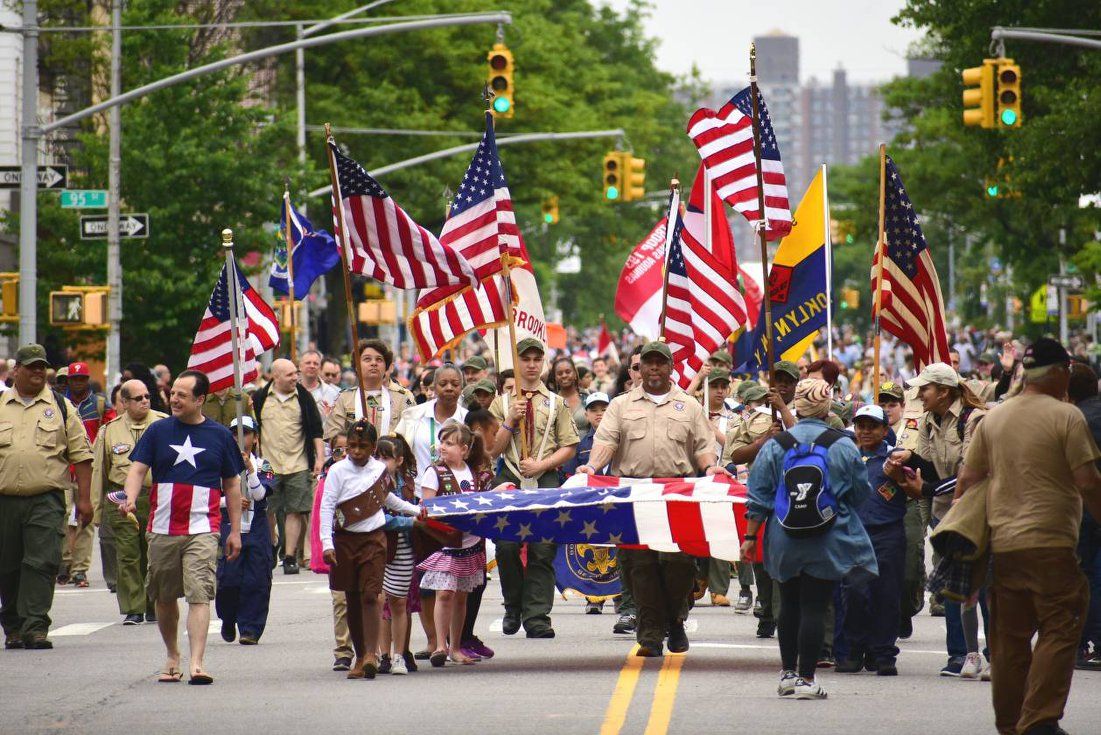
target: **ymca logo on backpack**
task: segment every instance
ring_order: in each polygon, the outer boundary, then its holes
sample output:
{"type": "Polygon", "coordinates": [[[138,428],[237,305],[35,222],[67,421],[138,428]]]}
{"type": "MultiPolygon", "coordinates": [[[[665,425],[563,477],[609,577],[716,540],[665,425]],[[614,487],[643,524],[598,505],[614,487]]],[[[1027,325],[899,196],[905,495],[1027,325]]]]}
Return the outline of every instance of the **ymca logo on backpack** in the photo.
{"type": "Polygon", "coordinates": [[[776,488],[775,513],[777,520],[786,533],[794,537],[810,537],[824,533],[835,523],[838,512],[838,502],[830,486],[827,458],[830,445],[846,435],[834,429],[827,429],[810,443],[799,443],[793,435],[785,431],[774,438],[785,451],[782,461],[780,478],[776,488]]]}

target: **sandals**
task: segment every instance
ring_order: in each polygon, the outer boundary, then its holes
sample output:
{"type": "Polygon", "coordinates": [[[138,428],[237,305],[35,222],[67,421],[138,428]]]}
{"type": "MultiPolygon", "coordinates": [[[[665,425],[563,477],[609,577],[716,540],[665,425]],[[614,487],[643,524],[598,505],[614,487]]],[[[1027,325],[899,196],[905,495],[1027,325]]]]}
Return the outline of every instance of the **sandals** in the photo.
{"type": "Polygon", "coordinates": [[[182,677],[182,672],[175,669],[168,669],[170,670],[160,672],[159,676],[156,681],[159,683],[177,683],[181,681],[182,677]]]}
{"type": "Polygon", "coordinates": [[[439,650],[432,653],[429,658],[431,665],[436,668],[440,668],[444,666],[448,656],[447,651],[439,650]]]}
{"type": "Polygon", "coordinates": [[[467,656],[462,654],[457,655],[459,656],[450,655],[450,659],[453,663],[461,665],[473,665],[476,663],[476,659],[467,656]]]}
{"type": "Polygon", "coordinates": [[[193,685],[208,685],[213,683],[214,681],[213,677],[206,673],[200,670],[189,677],[188,684],[193,685]]]}

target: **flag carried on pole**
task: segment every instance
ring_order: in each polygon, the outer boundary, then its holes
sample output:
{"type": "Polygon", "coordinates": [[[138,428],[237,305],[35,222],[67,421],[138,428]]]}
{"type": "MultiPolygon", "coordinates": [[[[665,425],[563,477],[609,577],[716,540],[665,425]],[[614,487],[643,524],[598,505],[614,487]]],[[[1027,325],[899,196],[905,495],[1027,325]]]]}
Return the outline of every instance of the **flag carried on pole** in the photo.
{"type": "Polygon", "coordinates": [[[232,387],[234,383],[231,322],[236,321],[243,383],[247,383],[257,378],[259,374],[256,357],[279,344],[279,325],[273,310],[250,285],[234,260],[237,282],[241,288],[238,297],[239,312],[235,320],[231,320],[230,296],[226,265],[223,265],[219,279],[213,291],[193,343],[187,366],[205,373],[210,381],[210,393],[232,387]]]}
{"type": "Polygon", "coordinates": [[[738,560],[745,527],[746,488],[728,477],[657,479],[574,475],[560,488],[502,491],[442,496],[425,502],[430,524],[441,522],[468,533],[491,539],[520,542],[543,542],[606,545],[684,553],[733,561],[738,560]]]}
{"type": "Polygon", "coordinates": [[[289,293],[288,254],[292,262],[294,275],[294,299],[299,300],[306,298],[314,281],[340,263],[340,254],[335,240],[332,235],[323,230],[315,231],[311,222],[296,209],[284,200],[282,207],[280,231],[282,242],[276,249],[269,278],[269,285],[274,291],[285,295],[289,293]],[[283,234],[290,231],[291,242],[287,243],[283,234]]]}
{"type": "MultiPolygon", "coordinates": [[[[721,198],[755,225],[762,217],[758,204],[757,168],[755,160],[751,88],[747,86],[717,111],[702,107],[689,119],[687,131],[698,149],[716,191],[721,198]]],[[[763,181],[767,240],[776,240],[786,235],[792,227],[792,221],[786,179],[775,133],[762,95],[758,94],[761,135],[761,172],[763,181]]]]}
{"type": "MultiPolygon", "coordinates": [[[[773,321],[774,353],[776,359],[797,360],[826,324],[827,316],[827,270],[825,240],[823,178],[820,170],[808,188],[796,211],[795,225],[781,243],[775,255],[768,278],[768,288],[773,321]]],[[[735,364],[748,371],[767,368],[763,302],[754,330],[744,333],[736,345],[735,364]]]]}
{"type": "Polygon", "coordinates": [[[601,316],[600,325],[600,331],[598,341],[597,355],[610,360],[615,363],[619,364],[619,355],[617,347],[607,327],[605,320],[601,316]]]}
{"type": "Polygon", "coordinates": [[[334,192],[334,206],[342,206],[348,231],[348,267],[350,271],[404,289],[477,284],[474,267],[452,248],[443,244],[427,230],[416,223],[356,161],[344,155],[334,143],[330,143],[336,165],[339,192],[334,192]]]}
{"type": "Polygon", "coordinates": [[[620,274],[614,304],[615,313],[627,323],[635,334],[649,341],[657,340],[659,333],[659,321],[662,308],[664,251],[667,216],[664,216],[646,236],[629,254],[620,274]]]}
{"type": "MultiPolygon", "coordinates": [[[[910,346],[918,367],[936,362],[949,362],[949,347],[944,318],[944,306],[937,272],[913,206],[907,194],[897,167],[891,158],[886,156],[884,233],[886,253],[883,263],[882,310],[879,316],[882,328],[910,346]]],[[[876,287],[876,267],[881,253],[877,253],[872,265],[871,280],[873,295],[876,287]]]]}

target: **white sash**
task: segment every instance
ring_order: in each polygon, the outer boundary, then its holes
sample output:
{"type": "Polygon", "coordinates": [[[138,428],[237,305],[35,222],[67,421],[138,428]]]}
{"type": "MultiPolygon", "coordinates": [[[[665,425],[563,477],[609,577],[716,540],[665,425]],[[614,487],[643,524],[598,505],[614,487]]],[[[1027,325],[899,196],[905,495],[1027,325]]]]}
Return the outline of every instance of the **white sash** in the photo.
{"type": "MultiPolygon", "coordinates": [[[[380,404],[378,411],[378,415],[380,420],[376,426],[380,436],[384,435],[390,432],[390,415],[392,411],[392,406],[390,393],[387,386],[384,383],[381,387],[380,404]]],[[[356,388],[354,399],[354,405],[355,419],[358,420],[364,418],[363,411],[363,406],[364,402],[361,398],[361,388],[356,388]]]]}

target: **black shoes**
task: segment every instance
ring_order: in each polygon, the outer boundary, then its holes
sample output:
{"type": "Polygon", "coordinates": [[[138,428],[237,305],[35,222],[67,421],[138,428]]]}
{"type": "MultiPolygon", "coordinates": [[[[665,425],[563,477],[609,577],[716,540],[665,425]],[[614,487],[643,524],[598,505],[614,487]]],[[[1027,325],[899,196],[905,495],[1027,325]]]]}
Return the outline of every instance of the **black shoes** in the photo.
{"type": "Polygon", "coordinates": [[[297,560],[294,556],[285,556],[283,560],[283,569],[284,575],[295,575],[299,574],[299,566],[297,560]]]}
{"type": "Polygon", "coordinates": [[[10,650],[19,650],[24,648],[23,640],[21,635],[17,633],[9,633],[5,635],[5,641],[4,648],[10,650]]]}
{"type": "Polygon", "coordinates": [[[553,628],[548,626],[547,627],[526,631],[526,637],[532,639],[551,639],[555,638],[555,632],[553,628]]]}
{"type": "Polygon", "coordinates": [[[760,639],[766,639],[771,638],[775,635],[776,627],[775,622],[763,620],[759,620],[756,637],[760,639]]]}
{"type": "Polygon", "coordinates": [[[144,618],[142,614],[129,614],[124,617],[122,625],[127,626],[132,626],[139,625],[143,623],[144,618]]]}
{"type": "Polygon", "coordinates": [[[22,648],[29,650],[52,650],[53,644],[44,633],[25,634],[22,638],[22,648]]]}
{"type": "Polygon", "coordinates": [[[513,635],[521,628],[521,621],[518,615],[506,612],[502,622],[502,632],[506,635],[513,635]]]}
{"type": "Polygon", "coordinates": [[[663,656],[662,643],[640,643],[635,655],[641,657],[659,657],[663,656]]]}
{"type": "Polygon", "coordinates": [[[895,664],[881,664],[876,670],[876,674],[879,676],[898,676],[898,671],[895,664]]]}
{"type": "Polygon", "coordinates": [[[231,621],[223,620],[221,626],[221,631],[220,631],[222,639],[226,642],[233,642],[236,637],[236,627],[235,623],[231,621]]]}
{"type": "Polygon", "coordinates": [[[635,633],[637,622],[636,616],[628,613],[621,613],[612,630],[616,634],[626,634],[635,633]]]}
{"type": "Polygon", "coordinates": [[[670,623],[667,640],[669,653],[685,653],[689,648],[689,641],[684,626],[683,622],[670,623]]]}
{"type": "Polygon", "coordinates": [[[145,615],[145,623],[157,623],[157,618],[155,612],[147,612],[145,615]]]}
{"type": "Polygon", "coordinates": [[[835,667],[835,671],[838,673],[861,673],[864,669],[864,663],[863,659],[850,659],[839,662],[835,667]]]}
{"type": "Polygon", "coordinates": [[[380,674],[386,674],[390,673],[392,666],[391,658],[389,654],[384,654],[379,657],[378,672],[380,674]]]}

